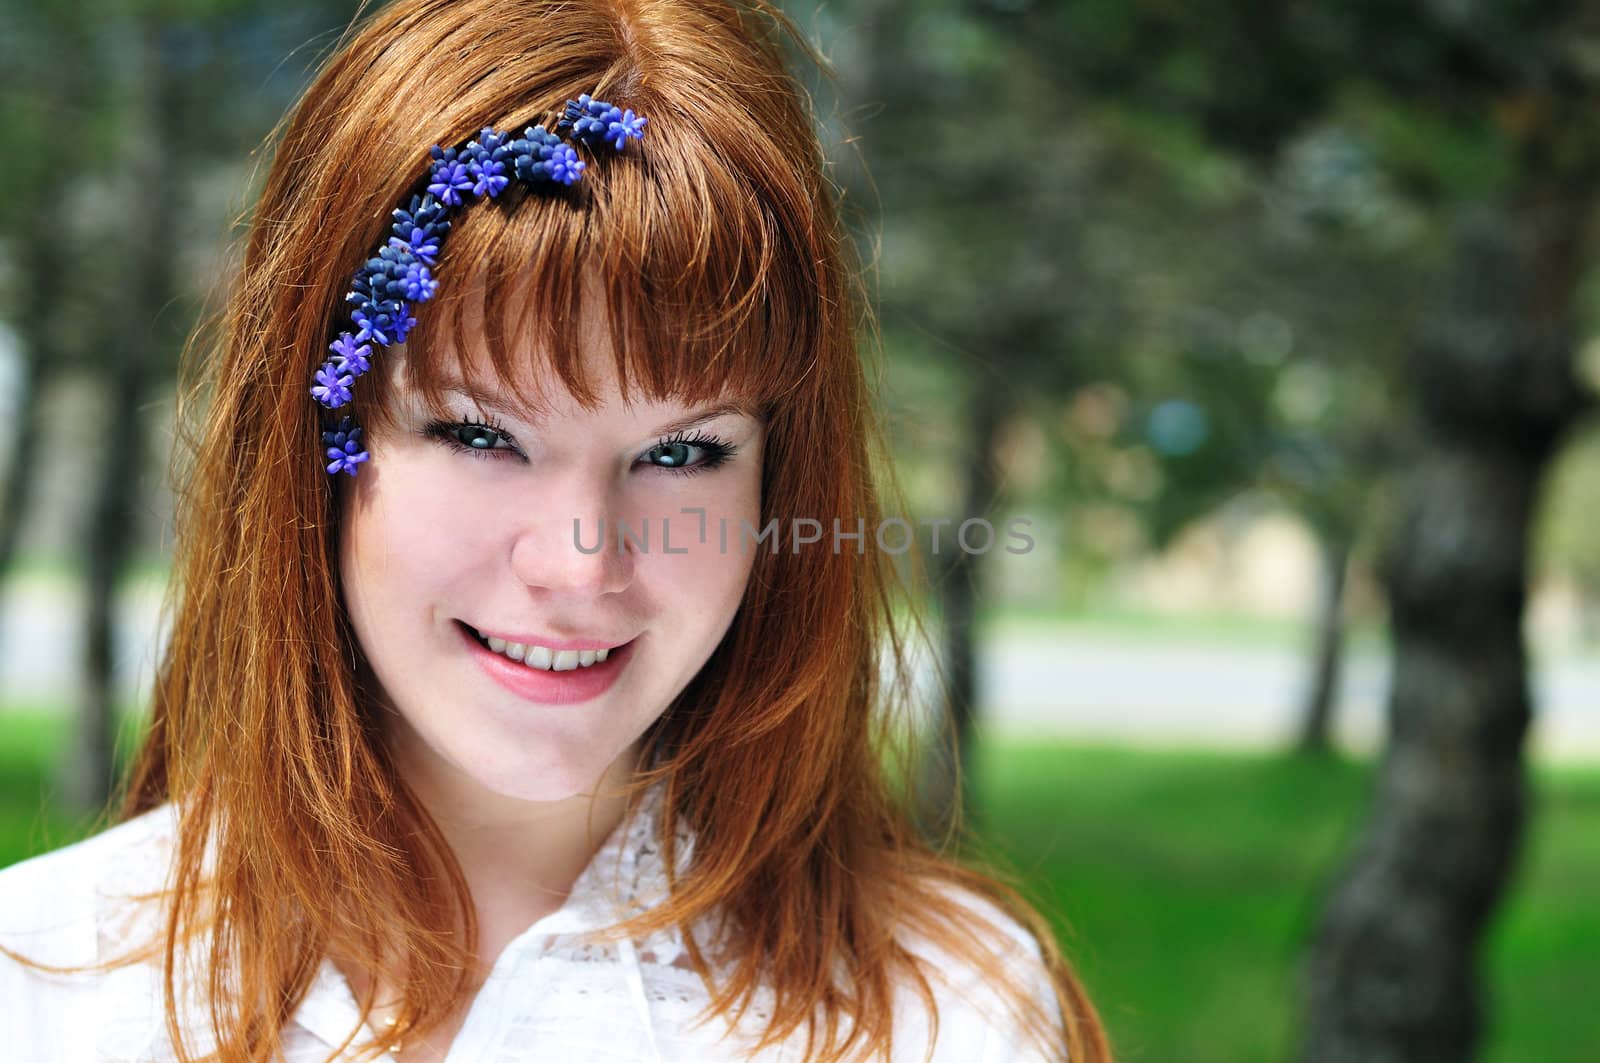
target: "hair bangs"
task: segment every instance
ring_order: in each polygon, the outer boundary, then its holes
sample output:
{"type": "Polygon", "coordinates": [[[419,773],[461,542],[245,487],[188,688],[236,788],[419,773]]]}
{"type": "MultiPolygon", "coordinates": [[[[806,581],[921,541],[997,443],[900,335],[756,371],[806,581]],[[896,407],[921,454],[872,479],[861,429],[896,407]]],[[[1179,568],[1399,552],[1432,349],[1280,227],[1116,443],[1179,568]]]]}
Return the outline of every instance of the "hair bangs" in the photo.
{"type": "MultiPolygon", "coordinates": [[[[549,408],[549,388],[558,381],[579,403],[592,408],[600,399],[591,376],[593,352],[583,350],[586,315],[603,314],[621,398],[631,402],[635,388],[646,398],[700,404],[730,397],[765,412],[816,375],[824,330],[811,256],[802,251],[803,231],[782,223],[765,198],[699,139],[664,136],[653,125],[640,154],[596,160],[576,189],[549,195],[514,185],[496,201],[477,204],[457,216],[439,263],[440,290],[432,301],[417,308],[418,323],[404,346],[410,385],[430,408],[443,409],[443,392],[458,380],[481,393],[501,393],[510,407],[536,415],[549,408]]],[[[385,420],[381,385],[369,416],[385,420]]]]}

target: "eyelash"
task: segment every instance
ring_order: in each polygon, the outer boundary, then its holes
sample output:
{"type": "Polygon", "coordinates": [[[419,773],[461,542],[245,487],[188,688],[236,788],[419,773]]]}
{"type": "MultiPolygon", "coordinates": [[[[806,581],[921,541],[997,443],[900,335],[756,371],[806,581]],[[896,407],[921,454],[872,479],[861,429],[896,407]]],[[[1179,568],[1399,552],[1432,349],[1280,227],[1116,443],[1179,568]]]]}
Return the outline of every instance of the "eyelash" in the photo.
{"type": "MultiPolygon", "coordinates": [[[[710,471],[724,464],[737,452],[737,447],[715,436],[697,430],[692,433],[681,432],[662,437],[649,450],[675,445],[686,445],[699,448],[706,455],[699,464],[687,466],[649,466],[664,472],[679,476],[690,476],[710,471]]],[[[461,428],[477,428],[492,432],[504,442],[516,448],[516,440],[496,419],[488,415],[481,415],[481,420],[457,421],[433,420],[422,429],[423,436],[439,442],[452,449],[480,460],[499,460],[491,456],[504,448],[476,448],[461,443],[454,433],[461,428]]]]}

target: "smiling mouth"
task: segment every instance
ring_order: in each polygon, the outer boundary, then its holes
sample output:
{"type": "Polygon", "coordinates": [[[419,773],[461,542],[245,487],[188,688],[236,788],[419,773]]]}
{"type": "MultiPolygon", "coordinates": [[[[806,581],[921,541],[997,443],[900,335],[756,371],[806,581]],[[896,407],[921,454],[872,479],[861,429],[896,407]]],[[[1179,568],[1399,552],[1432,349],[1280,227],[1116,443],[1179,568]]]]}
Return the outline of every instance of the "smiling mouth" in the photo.
{"type": "Polygon", "coordinates": [[[497,637],[487,636],[461,621],[456,622],[483,647],[507,660],[537,671],[558,672],[586,669],[605,662],[611,654],[630,644],[594,650],[574,650],[511,642],[497,637]]]}

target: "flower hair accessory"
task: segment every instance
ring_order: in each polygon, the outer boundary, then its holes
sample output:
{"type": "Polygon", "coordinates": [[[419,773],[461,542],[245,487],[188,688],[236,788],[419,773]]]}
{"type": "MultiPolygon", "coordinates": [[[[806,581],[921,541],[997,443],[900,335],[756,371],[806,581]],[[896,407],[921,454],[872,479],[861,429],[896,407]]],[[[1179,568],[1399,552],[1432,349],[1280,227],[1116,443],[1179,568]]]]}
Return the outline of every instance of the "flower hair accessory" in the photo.
{"type": "MultiPolygon", "coordinates": [[[[621,153],[629,139],[641,139],[647,119],[585,95],[567,102],[555,134],[540,126],[528,127],[518,139],[487,126],[462,148],[433,146],[425,190],[411,196],[405,207],[394,210],[390,237],[357,272],[347,298],[350,326],[330,346],[333,355],[316,370],[310,394],[329,411],[350,403],[355,380],[371,369],[374,348],[403,342],[416,323],[410,308],[435,296],[439,285],[432,272],[450,227],[452,215],[476,200],[496,198],[514,179],[533,188],[552,190],[576,183],[586,166],[565,136],[596,151],[604,144],[621,153]]],[[[329,475],[344,472],[352,476],[370,456],[362,446],[362,430],[353,417],[344,416],[322,434],[329,475]]]]}

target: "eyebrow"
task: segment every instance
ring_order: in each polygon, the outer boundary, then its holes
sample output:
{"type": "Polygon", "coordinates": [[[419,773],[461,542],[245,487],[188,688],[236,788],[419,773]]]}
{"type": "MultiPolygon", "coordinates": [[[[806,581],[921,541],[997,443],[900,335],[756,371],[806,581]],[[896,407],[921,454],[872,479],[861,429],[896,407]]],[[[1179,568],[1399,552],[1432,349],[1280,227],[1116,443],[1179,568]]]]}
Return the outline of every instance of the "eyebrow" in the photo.
{"type": "MultiPolygon", "coordinates": [[[[749,404],[738,401],[723,401],[660,426],[647,434],[665,436],[675,433],[721,416],[733,414],[757,418],[756,412],[749,404]]],[[[519,413],[516,408],[507,406],[490,395],[473,387],[466,381],[452,379],[445,383],[442,390],[462,396],[482,407],[505,413],[519,413]]],[[[531,413],[523,414],[532,417],[531,413]]]]}
{"type": "Polygon", "coordinates": [[[723,415],[734,414],[755,417],[755,413],[746,404],[735,401],[729,401],[716,404],[701,411],[668,423],[656,429],[652,434],[666,436],[723,415]]]}

